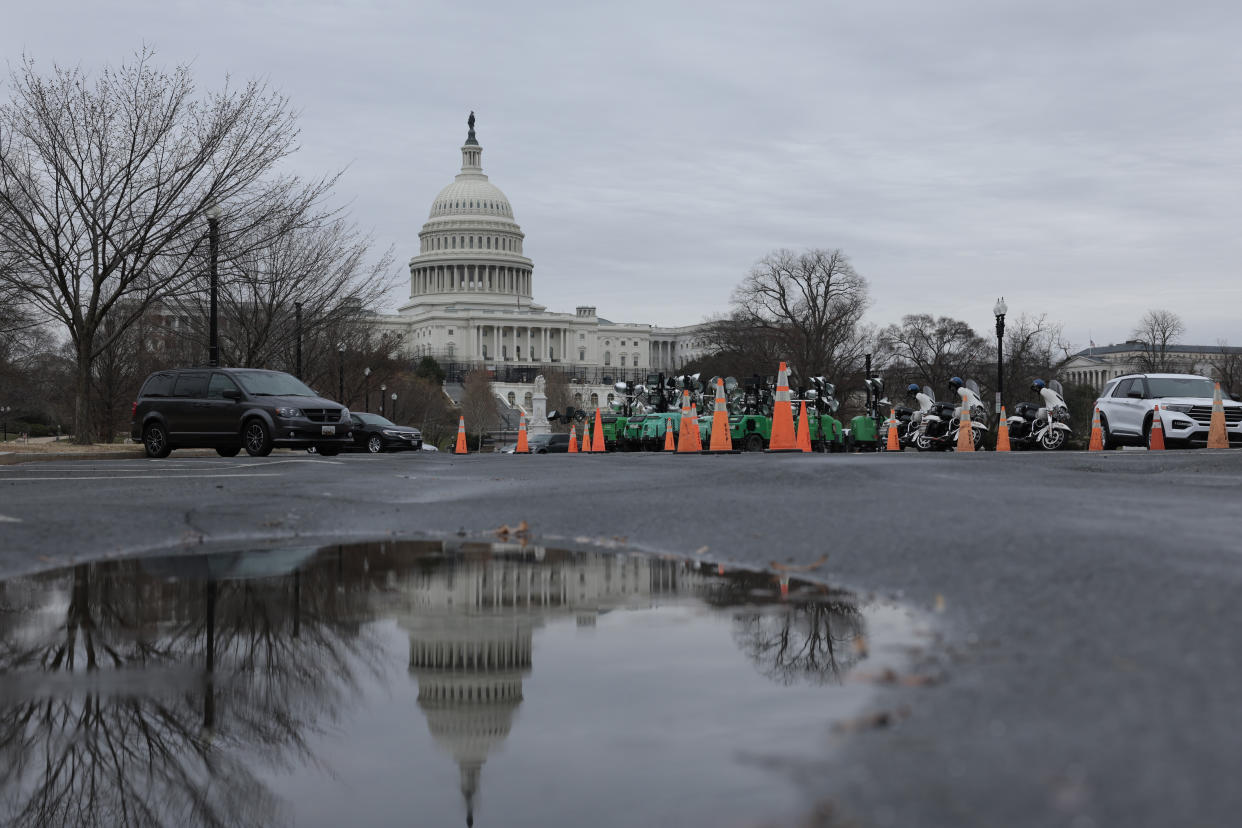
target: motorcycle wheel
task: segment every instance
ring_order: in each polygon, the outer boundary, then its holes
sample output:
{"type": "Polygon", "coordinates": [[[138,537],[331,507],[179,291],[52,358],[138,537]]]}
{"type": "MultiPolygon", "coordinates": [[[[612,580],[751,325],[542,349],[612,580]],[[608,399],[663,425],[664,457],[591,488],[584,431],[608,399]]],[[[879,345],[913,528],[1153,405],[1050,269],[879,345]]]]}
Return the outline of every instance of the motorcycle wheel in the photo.
{"type": "Polygon", "coordinates": [[[1058,429],[1049,429],[1039,440],[1040,447],[1045,450],[1052,451],[1062,448],[1066,444],[1067,433],[1058,429]]]}
{"type": "Polygon", "coordinates": [[[918,451],[923,452],[932,450],[932,440],[928,435],[921,433],[915,438],[914,444],[918,451]]]}

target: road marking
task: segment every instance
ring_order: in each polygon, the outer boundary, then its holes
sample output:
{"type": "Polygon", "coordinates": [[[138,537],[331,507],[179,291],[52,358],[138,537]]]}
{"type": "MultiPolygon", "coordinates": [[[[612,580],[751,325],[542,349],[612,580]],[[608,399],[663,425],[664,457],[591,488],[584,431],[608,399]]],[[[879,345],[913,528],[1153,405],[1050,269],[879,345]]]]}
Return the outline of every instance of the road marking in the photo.
{"type": "Polygon", "coordinates": [[[144,480],[177,479],[230,478],[247,478],[283,476],[279,473],[240,473],[185,475],[111,475],[89,476],[41,477],[22,477],[4,478],[10,482],[45,481],[107,480],[118,480],[129,479],[144,480]]]}
{"type": "Polygon", "coordinates": [[[19,518],[17,518],[4,515],[0,515],[0,523],[18,523],[23,521],[19,518]]]}

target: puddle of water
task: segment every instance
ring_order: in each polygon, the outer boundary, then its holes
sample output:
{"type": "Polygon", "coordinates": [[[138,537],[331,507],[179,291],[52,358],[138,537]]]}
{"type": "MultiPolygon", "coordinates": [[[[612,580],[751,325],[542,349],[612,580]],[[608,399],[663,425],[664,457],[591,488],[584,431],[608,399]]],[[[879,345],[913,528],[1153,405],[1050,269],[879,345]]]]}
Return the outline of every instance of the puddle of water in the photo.
{"type": "Polygon", "coordinates": [[[794,580],[784,597],[774,576],[656,558],[483,543],[393,542],[99,562],[0,583],[0,814],[8,825],[202,824],[315,826],[471,823],[512,826],[752,825],[801,813],[808,804],[781,764],[831,750],[830,723],[859,713],[870,698],[869,684],[844,680],[864,660],[868,673],[900,665],[912,624],[908,612],[894,605],[862,604],[850,593],[794,580]]]}

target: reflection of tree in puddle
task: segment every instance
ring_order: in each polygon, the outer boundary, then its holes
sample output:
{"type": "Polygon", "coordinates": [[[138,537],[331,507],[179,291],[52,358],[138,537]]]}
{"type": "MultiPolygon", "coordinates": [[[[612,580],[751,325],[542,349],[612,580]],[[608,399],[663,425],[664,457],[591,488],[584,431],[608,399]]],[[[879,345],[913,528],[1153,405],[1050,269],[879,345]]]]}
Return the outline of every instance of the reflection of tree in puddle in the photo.
{"type": "Polygon", "coordinates": [[[710,604],[723,607],[748,606],[733,613],[732,632],[735,643],[756,665],[762,675],[787,686],[802,682],[820,684],[839,682],[844,673],[856,664],[865,631],[865,620],[851,594],[819,585],[808,585],[796,591],[790,600],[780,599],[771,575],[751,572],[738,572],[705,585],[701,596],[710,604]]]}
{"type": "Polygon", "coordinates": [[[82,565],[22,581],[29,622],[9,630],[0,646],[0,782],[6,815],[15,825],[268,825],[279,818],[278,805],[255,776],[243,755],[248,752],[272,765],[310,762],[305,740],[338,708],[352,684],[351,665],[371,657],[371,642],[359,634],[362,594],[344,589],[332,567],[314,566],[289,574],[260,573],[252,578],[234,567],[215,572],[225,561],[213,556],[82,565]]]}

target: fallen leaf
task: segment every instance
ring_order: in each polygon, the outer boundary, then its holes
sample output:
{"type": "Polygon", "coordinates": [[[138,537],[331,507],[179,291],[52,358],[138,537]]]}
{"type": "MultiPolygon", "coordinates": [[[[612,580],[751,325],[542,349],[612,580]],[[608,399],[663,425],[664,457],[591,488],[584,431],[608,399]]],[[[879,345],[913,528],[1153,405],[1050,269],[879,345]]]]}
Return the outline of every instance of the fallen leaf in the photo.
{"type": "Polygon", "coordinates": [[[938,613],[944,612],[946,605],[943,595],[937,594],[935,598],[934,610],[938,613]]]}

